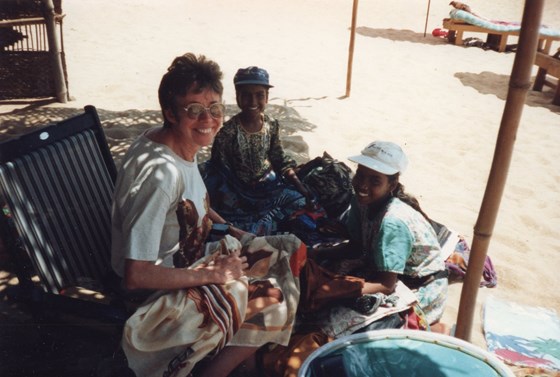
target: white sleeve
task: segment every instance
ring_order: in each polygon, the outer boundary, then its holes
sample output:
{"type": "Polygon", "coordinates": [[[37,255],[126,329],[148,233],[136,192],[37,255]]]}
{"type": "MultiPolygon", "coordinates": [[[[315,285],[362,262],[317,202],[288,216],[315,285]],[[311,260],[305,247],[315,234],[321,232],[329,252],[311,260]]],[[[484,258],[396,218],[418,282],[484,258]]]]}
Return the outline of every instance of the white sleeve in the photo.
{"type": "MultiPolygon", "coordinates": [[[[160,249],[172,247],[172,245],[161,245],[164,228],[168,225],[169,217],[174,218],[176,213],[169,213],[171,211],[171,198],[161,188],[157,187],[143,188],[148,185],[143,185],[143,187],[135,193],[134,198],[129,201],[129,205],[124,214],[122,224],[122,229],[124,237],[123,248],[123,253],[125,258],[129,259],[151,261],[156,261],[160,255],[160,249]]],[[[174,242],[179,242],[178,232],[174,242]]]]}

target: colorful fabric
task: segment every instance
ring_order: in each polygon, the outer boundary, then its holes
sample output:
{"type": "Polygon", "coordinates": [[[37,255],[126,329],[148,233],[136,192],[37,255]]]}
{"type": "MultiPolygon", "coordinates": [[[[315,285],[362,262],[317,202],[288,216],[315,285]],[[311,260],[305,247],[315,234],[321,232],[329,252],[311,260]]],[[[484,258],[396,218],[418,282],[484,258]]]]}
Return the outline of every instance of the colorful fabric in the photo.
{"type": "Polygon", "coordinates": [[[358,312],[349,307],[343,306],[337,306],[322,312],[320,317],[317,322],[325,334],[334,339],[349,335],[372,323],[395,313],[406,311],[413,307],[418,300],[416,295],[401,282],[398,282],[394,295],[392,295],[396,300],[394,306],[380,306],[374,313],[367,315],[358,312]]]}
{"type": "MultiPolygon", "coordinates": [[[[466,240],[463,236],[458,236],[458,240],[455,244],[455,248],[451,254],[446,260],[446,267],[449,272],[449,282],[458,282],[463,281],[465,275],[468,267],[468,263],[470,256],[470,248],[466,240]]],[[[483,273],[480,286],[490,288],[497,286],[497,275],[490,257],[486,256],[483,268],[483,273]]]]}
{"type": "Polygon", "coordinates": [[[306,258],[306,248],[296,236],[280,236],[248,238],[244,247],[235,239],[227,235],[224,240],[208,244],[206,256],[192,265],[191,269],[202,263],[209,263],[220,254],[240,248],[248,258],[249,266],[247,276],[222,286],[210,285],[182,290],[156,293],[129,318],[124,327],[122,345],[131,369],[139,376],[175,376],[188,374],[197,362],[208,355],[212,356],[227,344],[259,347],[267,343],[286,345],[293,329],[299,296],[299,277],[292,272],[299,273],[306,258]]]}
{"type": "Polygon", "coordinates": [[[492,296],[488,296],[484,305],[483,324],[488,350],[509,364],[525,367],[539,368],[549,371],[560,372],[560,319],[555,310],[549,308],[526,306],[503,300],[492,296]]]}
{"type": "MultiPolygon", "coordinates": [[[[470,247],[465,237],[457,232],[448,228],[444,225],[435,221],[431,220],[432,226],[436,232],[442,251],[448,273],[448,281],[451,283],[462,282],[466,273],[467,268],[470,255],[470,247]]],[[[481,283],[480,286],[491,288],[497,286],[497,275],[492,262],[490,256],[486,256],[481,283]]]]}
{"type": "Polygon", "coordinates": [[[286,222],[290,220],[293,214],[305,206],[305,198],[293,186],[289,185],[273,171],[269,172],[262,180],[253,186],[248,186],[241,183],[232,171],[223,166],[215,165],[214,161],[208,161],[200,166],[200,170],[208,190],[212,207],[224,218],[239,228],[259,236],[271,235],[283,230],[286,222]]]}
{"type": "Polygon", "coordinates": [[[419,307],[424,314],[425,317],[428,324],[432,324],[441,318],[446,304],[448,292],[448,279],[445,277],[433,281],[414,290],[419,303],[419,307]]]}
{"type": "Polygon", "coordinates": [[[261,346],[267,343],[272,343],[284,345],[288,343],[294,324],[300,296],[300,283],[299,276],[307,258],[305,245],[296,237],[292,235],[257,237],[250,241],[243,249],[243,255],[247,256],[250,267],[246,273],[249,278],[249,295],[245,318],[239,330],[228,345],[251,346],[261,346]]]}
{"type": "Polygon", "coordinates": [[[213,286],[206,289],[194,288],[164,293],[152,301],[139,307],[124,325],[122,345],[130,367],[138,377],[146,376],[155,377],[186,375],[198,361],[222,348],[230,336],[239,326],[245,315],[248,285],[246,279],[241,279],[222,286],[213,286]],[[221,308],[224,312],[224,317],[231,316],[231,322],[221,322],[215,314],[221,308]]]}

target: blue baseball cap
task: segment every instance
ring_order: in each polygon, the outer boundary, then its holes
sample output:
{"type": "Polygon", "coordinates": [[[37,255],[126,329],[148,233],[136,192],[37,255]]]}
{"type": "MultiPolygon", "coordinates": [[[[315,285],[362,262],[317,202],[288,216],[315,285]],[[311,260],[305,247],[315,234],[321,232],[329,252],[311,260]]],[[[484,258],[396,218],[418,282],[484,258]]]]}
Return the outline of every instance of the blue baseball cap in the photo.
{"type": "Polygon", "coordinates": [[[235,75],[233,80],[235,86],[242,85],[247,85],[251,84],[256,85],[262,85],[268,88],[274,87],[269,84],[269,74],[265,69],[254,66],[249,67],[239,69],[235,75]]]}

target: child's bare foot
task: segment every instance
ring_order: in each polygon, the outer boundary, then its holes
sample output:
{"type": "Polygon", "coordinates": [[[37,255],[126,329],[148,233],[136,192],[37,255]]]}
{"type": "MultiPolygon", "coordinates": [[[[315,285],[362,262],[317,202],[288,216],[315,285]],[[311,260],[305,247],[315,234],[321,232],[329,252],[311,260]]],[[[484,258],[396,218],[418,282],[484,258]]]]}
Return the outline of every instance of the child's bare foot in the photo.
{"type": "Polygon", "coordinates": [[[430,330],[433,332],[439,333],[447,335],[450,335],[450,328],[447,324],[439,322],[430,325],[430,330]]]}

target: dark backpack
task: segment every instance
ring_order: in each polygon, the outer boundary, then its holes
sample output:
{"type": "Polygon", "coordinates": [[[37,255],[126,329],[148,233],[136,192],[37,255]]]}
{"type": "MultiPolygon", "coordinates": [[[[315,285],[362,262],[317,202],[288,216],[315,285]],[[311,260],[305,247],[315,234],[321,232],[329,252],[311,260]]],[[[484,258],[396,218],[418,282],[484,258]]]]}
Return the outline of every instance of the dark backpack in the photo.
{"type": "Polygon", "coordinates": [[[337,218],[347,210],[350,204],[353,193],[353,189],[351,183],[353,175],[352,170],[344,163],[332,158],[327,152],[324,152],[322,157],[318,157],[300,166],[297,174],[302,183],[310,189],[317,199],[319,203],[325,210],[330,218],[337,218]]]}

